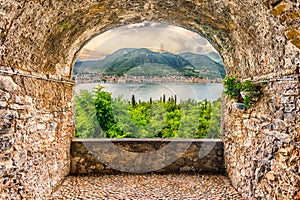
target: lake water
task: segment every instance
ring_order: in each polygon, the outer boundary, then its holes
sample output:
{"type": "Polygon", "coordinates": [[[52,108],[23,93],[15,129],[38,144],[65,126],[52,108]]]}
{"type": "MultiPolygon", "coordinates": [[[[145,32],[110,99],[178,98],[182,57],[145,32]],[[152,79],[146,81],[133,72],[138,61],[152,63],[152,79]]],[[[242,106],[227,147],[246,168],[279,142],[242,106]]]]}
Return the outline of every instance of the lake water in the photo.
{"type": "Polygon", "coordinates": [[[177,99],[179,100],[194,99],[198,101],[201,101],[205,99],[212,101],[216,100],[217,98],[221,97],[223,88],[222,83],[174,83],[170,82],[148,83],[144,82],[142,83],[88,83],[80,84],[76,85],[75,89],[75,93],[78,94],[80,90],[87,90],[90,92],[92,91],[100,85],[104,87],[104,91],[112,93],[112,96],[115,98],[121,95],[125,99],[131,100],[132,95],[136,95],[135,96],[136,101],[149,101],[150,97],[152,97],[152,100],[158,100],[165,94],[167,99],[172,96],[177,95],[177,99]]]}

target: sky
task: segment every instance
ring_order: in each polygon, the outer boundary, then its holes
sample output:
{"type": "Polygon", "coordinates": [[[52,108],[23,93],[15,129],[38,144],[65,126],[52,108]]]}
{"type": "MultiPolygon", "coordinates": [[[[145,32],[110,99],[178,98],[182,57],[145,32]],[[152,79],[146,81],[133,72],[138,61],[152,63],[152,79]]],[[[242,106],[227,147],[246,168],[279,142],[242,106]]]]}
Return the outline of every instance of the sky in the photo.
{"type": "Polygon", "coordinates": [[[206,39],[195,33],[180,27],[158,23],[148,22],[143,22],[143,23],[128,25],[112,29],[97,36],[91,40],[82,48],[77,58],[79,60],[84,60],[101,59],[119,49],[124,48],[147,48],[154,51],[167,51],[171,53],[193,52],[194,53],[205,54],[211,52],[217,52],[206,39]]]}

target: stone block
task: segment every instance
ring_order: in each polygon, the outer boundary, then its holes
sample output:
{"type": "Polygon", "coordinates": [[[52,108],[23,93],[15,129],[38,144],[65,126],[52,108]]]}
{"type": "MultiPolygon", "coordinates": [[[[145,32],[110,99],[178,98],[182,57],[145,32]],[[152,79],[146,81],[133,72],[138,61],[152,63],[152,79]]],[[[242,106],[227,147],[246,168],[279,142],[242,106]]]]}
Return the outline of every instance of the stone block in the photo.
{"type": "Polygon", "coordinates": [[[18,153],[13,157],[13,164],[17,167],[19,168],[26,163],[27,159],[27,156],[26,151],[22,151],[18,153]]]}
{"type": "Polygon", "coordinates": [[[265,175],[265,176],[268,180],[272,181],[276,180],[275,179],[274,173],[270,172],[265,175]]]}
{"type": "Polygon", "coordinates": [[[1,136],[0,134],[0,154],[1,154],[8,150],[12,148],[15,143],[15,140],[13,135],[7,135],[1,136]]]}
{"type": "Polygon", "coordinates": [[[292,104],[284,104],[284,111],[285,113],[289,113],[293,112],[296,108],[296,106],[293,102],[292,104]]]}
{"type": "Polygon", "coordinates": [[[11,96],[9,92],[5,92],[5,91],[0,89],[0,100],[3,101],[8,101],[9,100],[11,96]]]}
{"type": "Polygon", "coordinates": [[[4,163],[5,162],[11,159],[12,157],[12,153],[7,153],[5,154],[1,154],[0,157],[0,162],[4,163]]]}
{"type": "Polygon", "coordinates": [[[6,108],[8,104],[6,101],[0,101],[0,109],[6,108]]]}
{"type": "Polygon", "coordinates": [[[10,92],[14,92],[22,90],[21,89],[21,87],[15,83],[11,77],[5,76],[4,77],[0,75],[0,89],[3,90],[10,92]]]}

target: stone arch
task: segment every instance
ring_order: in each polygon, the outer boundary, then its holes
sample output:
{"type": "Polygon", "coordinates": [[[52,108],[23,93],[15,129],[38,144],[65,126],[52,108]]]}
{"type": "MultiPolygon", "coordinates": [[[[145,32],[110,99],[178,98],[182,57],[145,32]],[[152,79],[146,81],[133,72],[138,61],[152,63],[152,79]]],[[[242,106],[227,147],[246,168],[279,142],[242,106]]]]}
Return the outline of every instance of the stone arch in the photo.
{"type": "MultiPolygon", "coordinates": [[[[0,142],[5,146],[1,149],[1,156],[11,154],[0,168],[1,172],[16,179],[17,184],[11,189],[3,185],[5,194],[17,194],[17,190],[25,191],[30,197],[41,198],[49,196],[53,189],[69,171],[68,149],[72,132],[72,112],[70,106],[73,86],[70,80],[74,58],[83,45],[94,36],[115,27],[146,21],[154,21],[179,26],[195,32],[209,39],[222,56],[228,75],[236,75],[241,79],[251,78],[256,81],[268,80],[264,96],[254,109],[245,113],[235,113],[230,108],[230,102],[225,98],[223,123],[226,166],[228,174],[234,185],[244,197],[249,198],[270,196],[275,197],[291,198],[297,190],[297,184],[285,179],[287,175],[297,180],[297,172],[289,169],[295,169],[300,166],[293,160],[287,164],[288,160],[293,158],[299,148],[299,103],[299,58],[300,52],[299,1],[233,1],[175,0],[165,1],[153,0],[117,1],[113,0],[97,1],[87,0],[65,1],[58,0],[46,1],[27,1],[21,2],[13,0],[7,1],[1,0],[0,36],[0,65],[1,69],[0,80],[1,106],[2,118],[0,142]],[[39,164],[26,172],[23,178],[16,178],[35,159],[39,164]],[[39,149],[29,141],[41,141],[39,149]],[[34,116],[30,123],[26,111],[34,116]],[[283,194],[276,194],[277,190],[287,191],[283,194]],[[44,171],[40,175],[35,175],[36,170],[44,171]],[[35,182],[36,187],[29,186],[31,182],[35,182]],[[272,186],[267,188],[266,183],[272,186]]],[[[7,180],[8,176],[1,176],[0,180],[7,180]]]]}
{"type": "MultiPolygon", "coordinates": [[[[8,32],[3,34],[5,39],[2,45],[7,47],[12,46],[16,47],[23,46],[27,48],[18,47],[18,53],[24,53],[23,57],[14,55],[7,49],[4,54],[4,59],[6,63],[14,61],[16,64],[21,62],[29,70],[41,70],[47,73],[55,74],[56,69],[61,75],[68,77],[68,73],[61,74],[63,68],[69,68],[74,55],[82,45],[92,37],[105,31],[118,26],[146,21],[155,21],[180,26],[198,33],[209,39],[224,57],[224,61],[227,67],[234,66],[227,70],[233,73],[242,73],[244,77],[253,76],[260,73],[252,74],[257,70],[251,70],[247,69],[256,66],[263,66],[263,59],[256,55],[274,57],[279,56],[268,55],[265,46],[271,46],[271,41],[279,41],[273,43],[274,47],[280,50],[280,46],[285,42],[285,38],[280,36],[280,32],[278,22],[273,19],[264,5],[255,3],[246,6],[242,3],[231,3],[220,1],[214,3],[194,1],[168,2],[164,3],[152,1],[147,3],[139,2],[134,3],[126,2],[120,3],[108,1],[104,1],[100,3],[91,3],[91,2],[67,4],[68,3],[41,3],[29,2],[22,7],[23,12],[19,11],[14,14],[18,16],[17,20],[11,21],[11,26],[8,32]],[[40,56],[34,56],[28,57],[25,52],[35,52],[39,52],[40,56]],[[240,15],[240,10],[246,9],[248,14],[244,17],[240,15]],[[34,15],[30,17],[26,15],[26,11],[30,12],[34,15]],[[43,7],[47,9],[47,15],[43,9],[43,7]],[[278,33],[276,36],[269,33],[278,33]],[[27,21],[22,25],[21,21],[27,21]],[[247,62],[244,58],[249,58],[247,62]]],[[[278,60],[273,60],[271,64],[276,64],[273,69],[268,69],[264,74],[274,71],[279,64],[278,60]]]]}

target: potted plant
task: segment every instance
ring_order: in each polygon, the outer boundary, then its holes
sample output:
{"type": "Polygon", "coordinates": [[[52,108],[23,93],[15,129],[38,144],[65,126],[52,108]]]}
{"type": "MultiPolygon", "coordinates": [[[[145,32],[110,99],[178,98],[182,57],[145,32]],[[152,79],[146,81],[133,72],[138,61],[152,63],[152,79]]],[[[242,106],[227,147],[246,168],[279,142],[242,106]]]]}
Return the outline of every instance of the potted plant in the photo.
{"type": "Polygon", "coordinates": [[[260,97],[260,93],[261,85],[254,84],[252,81],[248,80],[247,80],[242,83],[241,94],[243,101],[245,105],[246,109],[253,107],[256,101],[258,101],[259,97],[260,97]]]}
{"type": "Polygon", "coordinates": [[[247,80],[242,83],[237,80],[235,76],[231,77],[227,76],[226,77],[223,82],[224,84],[225,91],[224,92],[229,98],[234,100],[235,101],[233,105],[238,109],[241,110],[245,110],[250,108],[254,106],[255,102],[259,100],[260,94],[261,85],[254,84],[251,80],[247,80]]]}
{"type": "Polygon", "coordinates": [[[247,95],[248,96],[247,99],[251,98],[250,97],[250,95],[253,99],[253,100],[257,101],[259,97],[260,93],[260,89],[259,86],[256,85],[249,80],[247,80],[243,82],[241,88],[241,92],[240,92],[243,99],[245,99],[247,95]]]}
{"type": "Polygon", "coordinates": [[[256,101],[252,96],[251,94],[248,94],[244,96],[243,101],[244,104],[246,109],[248,109],[254,106],[254,105],[256,101]]]}
{"type": "Polygon", "coordinates": [[[234,100],[234,105],[236,109],[241,110],[246,110],[246,108],[244,104],[243,99],[240,93],[242,88],[242,84],[237,80],[235,76],[231,77],[230,76],[226,76],[223,82],[224,83],[224,87],[225,89],[224,94],[226,94],[229,98],[230,99],[234,100]]]}
{"type": "Polygon", "coordinates": [[[241,92],[242,84],[235,78],[237,77],[232,77],[226,76],[223,82],[224,84],[225,91],[224,92],[229,98],[237,101],[241,99],[240,90],[241,92]]]}

